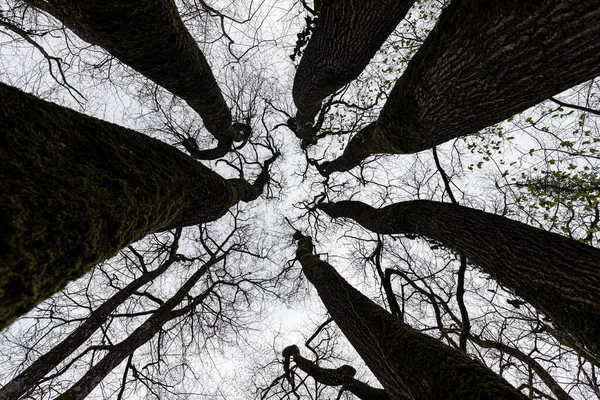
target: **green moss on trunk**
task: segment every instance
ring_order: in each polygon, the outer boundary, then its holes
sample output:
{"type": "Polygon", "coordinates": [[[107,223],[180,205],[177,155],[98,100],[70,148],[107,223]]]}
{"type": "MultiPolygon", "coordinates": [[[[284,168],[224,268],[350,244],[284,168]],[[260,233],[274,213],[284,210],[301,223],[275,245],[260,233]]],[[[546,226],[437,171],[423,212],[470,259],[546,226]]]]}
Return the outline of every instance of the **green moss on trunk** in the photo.
{"type": "Polygon", "coordinates": [[[188,225],[214,220],[223,215],[239,199],[236,190],[223,178],[171,146],[133,131],[43,101],[0,83],[0,249],[0,329],[61,288],[69,281],[79,277],[97,263],[114,255],[118,250],[150,233],[179,225],[188,225]]]}

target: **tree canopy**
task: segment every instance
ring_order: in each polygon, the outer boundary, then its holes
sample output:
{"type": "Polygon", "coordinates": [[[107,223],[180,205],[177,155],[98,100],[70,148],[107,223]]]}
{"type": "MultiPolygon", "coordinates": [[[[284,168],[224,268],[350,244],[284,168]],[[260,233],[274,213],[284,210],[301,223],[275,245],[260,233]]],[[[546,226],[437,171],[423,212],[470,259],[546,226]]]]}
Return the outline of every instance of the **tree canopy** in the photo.
{"type": "Polygon", "coordinates": [[[600,8],[595,0],[505,1],[459,0],[371,1],[116,1],[12,0],[0,7],[0,245],[0,374],[0,398],[78,399],[89,398],[256,398],[419,399],[556,398],[562,400],[600,398],[600,300],[599,205],[600,8]]]}

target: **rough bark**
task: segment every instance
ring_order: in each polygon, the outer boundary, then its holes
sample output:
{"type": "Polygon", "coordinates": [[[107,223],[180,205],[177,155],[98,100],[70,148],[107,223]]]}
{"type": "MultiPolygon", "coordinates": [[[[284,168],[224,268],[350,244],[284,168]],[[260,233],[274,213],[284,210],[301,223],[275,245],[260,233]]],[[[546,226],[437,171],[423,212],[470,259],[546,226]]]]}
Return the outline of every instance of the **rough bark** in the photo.
{"type": "Polygon", "coordinates": [[[600,9],[596,0],[550,0],[546,1],[526,0],[489,1],[481,0],[455,0],[443,11],[438,23],[410,62],[406,70],[394,87],[376,123],[375,129],[357,134],[350,142],[341,158],[323,166],[326,174],[350,170],[372,153],[403,154],[421,151],[455,138],[471,134],[503,120],[577,84],[600,75],[600,9]]]}
{"type": "Polygon", "coordinates": [[[114,255],[118,250],[152,232],[216,220],[246,195],[249,189],[262,188],[265,178],[253,186],[239,179],[228,181],[177,149],[141,134],[35,98],[0,83],[0,216],[0,329],[41,301],[64,287],[68,281],[80,277],[95,264],[114,255]]]}
{"type": "Polygon", "coordinates": [[[349,201],[322,204],[318,207],[333,218],[342,217],[352,218],[367,229],[382,234],[410,233],[429,237],[461,253],[504,286],[511,289],[519,296],[549,316],[554,324],[575,337],[580,344],[598,357],[600,353],[600,249],[496,215],[452,204],[419,200],[398,203],[379,209],[375,209],[361,202],[349,201]]]}
{"type": "Polygon", "coordinates": [[[168,269],[177,260],[176,247],[172,249],[170,258],[157,268],[142,275],[117,292],[96,309],[91,312],[90,316],[85,319],[83,323],[71,332],[68,336],[46,353],[41,356],[27,368],[0,389],[0,399],[11,400],[17,400],[26,393],[47,374],[59,365],[63,360],[74,352],[90,338],[102,324],[104,324],[113,311],[145,284],[149,283],[168,269]]]}
{"type": "Polygon", "coordinates": [[[175,310],[174,308],[180,304],[199,280],[211,267],[224,259],[226,254],[212,258],[198,269],[181,287],[176,293],[159,307],[151,316],[130,335],[121,342],[113,346],[108,353],[68,390],[56,398],[56,400],[83,400],[111,371],[136,350],[147,342],[162,329],[163,325],[169,321],[193,311],[210,293],[210,289],[195,297],[185,306],[175,310]]]}
{"type": "Polygon", "coordinates": [[[318,17],[314,32],[308,43],[295,75],[293,89],[293,99],[298,110],[295,120],[296,135],[300,138],[314,141],[312,130],[313,121],[320,108],[322,100],[357,77],[404,17],[415,0],[324,0],[318,11],[318,17]]]}
{"type": "Polygon", "coordinates": [[[384,387],[391,399],[403,400],[408,399],[525,399],[525,397],[503,379],[481,364],[459,351],[446,346],[438,340],[413,329],[386,311],[355,289],[337,273],[333,267],[313,254],[313,246],[310,238],[296,232],[295,238],[298,242],[297,257],[301,264],[305,275],[317,290],[318,294],[331,316],[349,341],[384,387]]]}
{"type": "Polygon", "coordinates": [[[183,24],[173,0],[118,0],[96,1],[72,0],[29,0],[31,4],[51,14],[85,41],[101,47],[125,64],[187,102],[201,117],[207,129],[219,142],[217,148],[203,155],[205,159],[214,159],[226,154],[234,140],[241,140],[240,134],[232,125],[231,112],[225,101],[206,59],[193,38],[183,24]]]}

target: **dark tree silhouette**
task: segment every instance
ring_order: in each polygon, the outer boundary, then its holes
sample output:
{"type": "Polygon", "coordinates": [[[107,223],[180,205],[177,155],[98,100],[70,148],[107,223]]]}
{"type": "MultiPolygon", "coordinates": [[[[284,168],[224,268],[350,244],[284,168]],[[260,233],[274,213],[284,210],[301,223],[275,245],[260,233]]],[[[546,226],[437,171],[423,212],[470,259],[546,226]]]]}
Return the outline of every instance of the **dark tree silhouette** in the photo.
{"type": "Polygon", "coordinates": [[[494,398],[522,400],[526,398],[503,379],[481,364],[471,359],[463,353],[447,346],[433,338],[413,329],[363,295],[342,278],[332,266],[313,254],[314,249],[311,238],[297,232],[294,236],[298,243],[296,255],[302,266],[303,273],[317,290],[320,298],[334,320],[346,337],[387,391],[391,399],[487,399],[494,398]]]}
{"type": "Polygon", "coordinates": [[[354,378],[356,371],[352,366],[344,365],[334,369],[320,367],[315,363],[302,356],[299,349],[296,345],[287,346],[283,351],[285,376],[292,386],[292,390],[294,390],[294,379],[290,369],[290,364],[292,359],[296,366],[316,381],[327,386],[341,386],[341,392],[347,390],[362,400],[389,400],[389,396],[385,390],[371,386],[354,378]]]}
{"type": "Polygon", "coordinates": [[[0,398],[7,399],[17,399],[26,393],[47,374],[55,368],[89,339],[107,320],[117,307],[124,303],[129,297],[136,293],[139,289],[164,273],[175,263],[183,257],[177,253],[181,232],[178,228],[173,242],[170,247],[168,257],[161,265],[150,271],[146,271],[139,277],[133,280],[98,307],[75,329],[64,339],[30,365],[0,389],[0,398]]]}
{"type": "Polygon", "coordinates": [[[176,293],[153,312],[149,318],[124,340],[110,348],[109,352],[80,379],[70,388],[57,398],[61,400],[74,400],[83,399],[117,366],[135,351],[139,347],[147,342],[161,330],[163,325],[171,320],[182,316],[191,312],[209,296],[212,290],[219,282],[213,283],[210,288],[195,296],[189,296],[191,290],[208,271],[213,266],[226,259],[227,251],[220,255],[211,257],[207,262],[200,266],[180,288],[176,293]],[[189,302],[183,306],[180,305],[188,296],[189,302]]]}
{"type": "Polygon", "coordinates": [[[97,2],[53,0],[47,1],[31,0],[29,3],[51,14],[85,41],[103,48],[119,60],[187,102],[201,117],[208,131],[220,142],[215,149],[194,152],[194,158],[215,159],[227,154],[234,140],[241,141],[245,135],[249,134],[248,127],[240,123],[232,124],[231,112],[225,101],[208,63],[194,39],[185,27],[174,2],[169,0],[120,1],[116,0],[97,2]]]}
{"type": "Polygon", "coordinates": [[[600,292],[600,250],[584,244],[507,218],[457,205],[423,200],[417,200],[398,203],[378,209],[357,201],[345,201],[319,204],[319,208],[333,218],[345,217],[353,219],[368,230],[383,234],[405,233],[422,235],[440,242],[464,255],[503,285],[549,316],[556,325],[576,338],[580,344],[599,356],[600,330],[600,304],[597,299],[600,292]]]}
{"type": "Polygon", "coordinates": [[[0,324],[2,328],[43,300],[64,287],[68,281],[79,277],[97,263],[110,257],[126,245],[153,232],[216,220],[238,201],[250,201],[257,198],[268,181],[268,169],[279,153],[267,160],[253,185],[243,179],[225,179],[178,150],[164,143],[141,134],[38,99],[0,83],[0,119],[3,123],[1,132],[0,172],[3,178],[0,184],[0,241],[1,245],[0,324]]]}
{"type": "Polygon", "coordinates": [[[363,0],[352,2],[341,0],[325,0],[316,11],[316,25],[296,71],[292,92],[298,112],[294,120],[294,129],[297,136],[310,144],[316,143],[315,133],[312,129],[314,119],[321,107],[321,103],[326,97],[353,80],[362,72],[368,63],[406,14],[415,0],[363,0]]]}
{"type": "Polygon", "coordinates": [[[443,12],[437,24],[410,62],[406,70],[395,85],[377,121],[367,126],[352,138],[341,157],[321,165],[321,172],[326,175],[355,168],[370,154],[402,154],[418,152],[457,137],[475,133],[481,129],[501,121],[579,83],[586,81],[600,74],[600,10],[596,1],[554,0],[541,2],[514,0],[490,3],[483,0],[452,1],[443,12]]]}
{"type": "MultiPolygon", "coordinates": [[[[41,100],[0,83],[0,329],[130,243],[152,233],[218,220],[236,203],[257,200],[270,180],[269,169],[280,153],[250,136],[259,121],[268,132],[269,119],[257,103],[277,107],[249,82],[239,70],[230,69],[240,82],[228,98],[239,121],[235,122],[206,59],[185,26],[174,0],[109,1],[27,0],[14,7],[28,8],[27,3],[53,16],[88,43],[102,47],[109,54],[186,102],[201,118],[218,143],[215,149],[201,149],[187,130],[184,134],[164,109],[161,121],[191,155],[144,135],[41,100]],[[239,178],[226,179],[194,160],[225,157],[223,164],[239,172],[239,178]],[[252,184],[244,178],[245,166],[257,164],[267,148],[271,153],[252,184]],[[247,105],[233,94],[247,91],[255,92],[247,105]]],[[[385,389],[378,389],[354,378],[354,367],[326,368],[302,356],[295,345],[283,350],[286,372],[279,379],[286,394],[298,396],[290,370],[302,371],[316,383],[341,387],[364,399],[481,399],[488,398],[523,399],[523,394],[470,356],[475,344],[521,361],[531,380],[525,386],[534,398],[535,373],[559,399],[569,400],[571,394],[544,367],[561,362],[561,354],[545,358],[494,340],[473,330],[465,302],[467,258],[551,318],[538,326],[573,347],[592,364],[588,387],[598,392],[595,370],[600,353],[599,250],[509,219],[460,206],[421,200],[400,203],[377,210],[361,202],[318,203],[335,191],[355,190],[348,181],[324,180],[327,191],[315,197],[304,217],[319,209],[334,217],[350,217],[374,233],[424,235],[460,253],[457,284],[445,286],[458,304],[460,315],[428,288],[399,269],[384,269],[379,262],[377,272],[392,313],[386,312],[347,283],[332,267],[315,256],[311,238],[296,232],[297,257],[330,314],[385,389]],[[420,298],[431,300],[442,342],[405,324],[404,298],[394,292],[392,278],[397,277],[420,298]]],[[[354,168],[371,155],[413,153],[483,129],[600,73],[600,8],[595,0],[509,0],[502,2],[453,0],[397,82],[377,120],[363,127],[338,159],[320,164],[305,153],[308,165],[315,165],[324,176],[354,168]]],[[[295,76],[292,94],[298,113],[286,123],[302,141],[303,149],[331,132],[317,132],[334,104],[352,106],[334,96],[321,108],[322,101],[358,76],[415,1],[325,0],[312,11],[317,22],[295,76]]],[[[145,293],[155,304],[151,311],[143,310],[126,337],[92,349],[105,352],[101,361],[91,356],[90,367],[60,399],[83,398],[127,358],[119,399],[124,395],[128,373],[138,374],[131,355],[171,322],[190,314],[214,294],[219,316],[223,298],[212,289],[221,284],[234,290],[232,305],[247,295],[245,277],[236,282],[226,268],[207,278],[208,268],[225,260],[195,236],[208,255],[178,292],[167,300],[145,293]],[[193,286],[206,277],[206,284],[201,290],[193,286]]],[[[109,320],[128,297],[182,258],[174,251],[161,267],[145,273],[92,311],[82,325],[0,390],[0,397],[31,395],[30,386],[52,380],[52,371],[109,320]]],[[[32,38],[58,32],[52,27],[29,31],[0,12],[0,26],[37,48],[49,63],[59,65],[60,85],[83,96],[65,78],[60,57],[52,57],[32,38]]],[[[202,1],[184,7],[202,8],[220,20],[224,36],[233,43],[223,22],[229,17],[202,1]]],[[[446,191],[455,204],[448,180],[434,154],[446,191]]],[[[598,203],[587,205],[597,211],[591,227],[599,224],[598,203]]],[[[372,260],[381,257],[380,237],[372,260]]],[[[514,308],[525,305],[520,299],[509,299],[514,308]]],[[[382,200],[396,195],[386,186],[382,200]]],[[[188,10],[186,23],[199,15],[188,10]]],[[[193,328],[205,329],[201,317],[193,328]]],[[[589,107],[576,106],[577,110],[596,112],[589,107]]],[[[262,239],[248,236],[239,243],[262,239]]],[[[590,244],[596,230],[588,230],[590,244]]],[[[367,185],[361,170],[360,185],[367,185]]],[[[555,98],[557,105],[571,106],[555,98]]]]}

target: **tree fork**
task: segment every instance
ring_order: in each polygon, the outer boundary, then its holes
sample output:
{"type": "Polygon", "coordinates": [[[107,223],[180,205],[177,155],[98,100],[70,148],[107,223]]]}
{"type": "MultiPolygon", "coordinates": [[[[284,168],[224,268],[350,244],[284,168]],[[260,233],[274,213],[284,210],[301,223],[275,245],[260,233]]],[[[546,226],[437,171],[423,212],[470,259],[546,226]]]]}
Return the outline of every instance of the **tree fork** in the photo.
{"type": "Polygon", "coordinates": [[[313,254],[313,246],[311,238],[296,232],[294,238],[298,244],[296,255],[302,266],[304,274],[317,290],[318,294],[331,316],[355,349],[384,387],[391,399],[401,400],[410,399],[514,399],[525,400],[524,396],[502,378],[481,364],[459,351],[451,348],[432,338],[410,327],[363,295],[340,276],[334,268],[313,254]]]}
{"type": "Polygon", "coordinates": [[[504,217],[453,204],[422,200],[416,200],[398,203],[378,209],[357,201],[345,201],[321,204],[317,207],[333,218],[343,217],[352,219],[370,231],[382,234],[398,234],[402,233],[422,235],[435,240],[461,253],[504,286],[513,290],[519,296],[549,316],[560,329],[572,334],[582,346],[599,357],[600,350],[600,250],[554,233],[544,231],[504,217]]]}
{"type": "Polygon", "coordinates": [[[320,367],[316,363],[305,358],[300,353],[299,349],[295,344],[287,347],[282,352],[284,359],[284,369],[286,377],[294,390],[294,380],[290,366],[290,359],[293,359],[296,366],[310,376],[316,381],[328,386],[341,386],[340,395],[344,391],[349,391],[361,400],[391,400],[385,389],[376,388],[369,385],[354,378],[356,371],[352,366],[344,365],[334,369],[320,367]]]}

